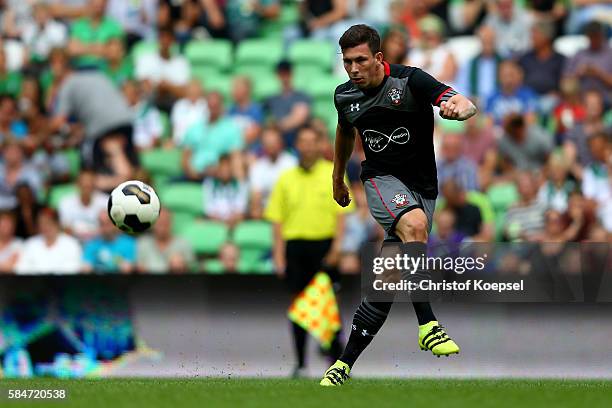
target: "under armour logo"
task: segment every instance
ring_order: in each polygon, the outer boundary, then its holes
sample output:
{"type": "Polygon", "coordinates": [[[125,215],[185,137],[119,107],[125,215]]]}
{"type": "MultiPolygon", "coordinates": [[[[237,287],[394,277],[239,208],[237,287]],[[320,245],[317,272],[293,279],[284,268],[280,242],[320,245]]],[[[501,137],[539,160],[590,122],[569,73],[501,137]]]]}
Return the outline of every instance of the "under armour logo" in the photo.
{"type": "Polygon", "coordinates": [[[360,109],[360,104],[358,103],[354,103],[356,104],[352,104],[350,105],[351,111],[351,112],[355,111],[359,111],[360,109]]]}
{"type": "Polygon", "coordinates": [[[365,336],[369,336],[369,334],[366,329],[363,329],[361,335],[365,337],[365,336]]]}
{"type": "Polygon", "coordinates": [[[400,145],[405,144],[410,140],[410,134],[407,128],[403,127],[399,127],[393,131],[390,135],[371,129],[365,130],[363,134],[366,142],[371,150],[374,152],[379,152],[383,150],[392,142],[400,145]]]}

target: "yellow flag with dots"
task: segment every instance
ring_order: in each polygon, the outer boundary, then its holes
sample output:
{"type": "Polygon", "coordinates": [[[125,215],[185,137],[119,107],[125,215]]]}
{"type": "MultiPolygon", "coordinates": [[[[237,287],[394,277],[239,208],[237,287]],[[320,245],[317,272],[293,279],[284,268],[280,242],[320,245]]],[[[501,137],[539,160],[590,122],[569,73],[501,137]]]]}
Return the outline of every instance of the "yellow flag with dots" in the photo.
{"type": "Polygon", "coordinates": [[[331,280],[328,274],[324,272],[318,272],[313,278],[305,289],[297,295],[288,310],[288,316],[290,320],[297,324],[308,332],[319,341],[323,348],[328,349],[335,335],[341,326],[339,311],[331,280]]]}

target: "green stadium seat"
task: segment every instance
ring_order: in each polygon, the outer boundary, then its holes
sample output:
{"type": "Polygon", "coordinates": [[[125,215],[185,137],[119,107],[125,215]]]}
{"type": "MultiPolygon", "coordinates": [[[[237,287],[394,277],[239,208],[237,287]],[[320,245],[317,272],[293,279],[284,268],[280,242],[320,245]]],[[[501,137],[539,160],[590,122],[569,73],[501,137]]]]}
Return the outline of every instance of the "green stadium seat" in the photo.
{"type": "Polygon", "coordinates": [[[176,210],[172,212],[172,230],[174,233],[178,233],[183,230],[189,225],[196,221],[197,217],[193,213],[189,211],[180,211],[176,210]]]}
{"type": "Polygon", "coordinates": [[[236,53],[236,60],[235,62],[237,66],[266,66],[272,69],[281,60],[283,53],[283,45],[281,40],[277,39],[248,39],[239,43],[236,53]]]}
{"type": "Polygon", "coordinates": [[[201,183],[181,182],[183,183],[173,183],[163,186],[157,186],[161,205],[173,211],[178,211],[190,213],[195,216],[203,214],[203,191],[201,183]]]}
{"type": "Polygon", "coordinates": [[[197,79],[201,84],[205,84],[208,80],[209,77],[217,77],[225,75],[214,66],[196,66],[192,68],[191,73],[193,78],[197,79]]]}
{"type": "Polygon", "coordinates": [[[181,159],[182,153],[180,149],[175,148],[169,149],[160,148],[140,153],[140,157],[143,168],[153,175],[178,176],[182,174],[181,159]]]}
{"type": "Polygon", "coordinates": [[[337,112],[334,104],[333,100],[327,100],[315,101],[315,102],[312,108],[312,115],[323,120],[327,123],[330,117],[337,118],[337,112]]]}
{"type": "Polygon", "coordinates": [[[48,205],[53,208],[57,209],[62,198],[68,196],[77,192],[77,188],[76,184],[68,183],[69,184],[64,184],[53,186],[50,189],[48,195],[48,205]]]}
{"type": "Polygon", "coordinates": [[[513,204],[518,201],[519,197],[517,189],[513,183],[502,183],[493,185],[489,188],[486,194],[487,195],[494,210],[496,214],[504,213],[513,204]]]}
{"type": "Polygon", "coordinates": [[[213,275],[217,275],[224,274],[225,272],[224,268],[220,260],[216,259],[210,259],[203,261],[202,266],[202,267],[205,273],[213,275]]]}
{"type": "Polygon", "coordinates": [[[232,236],[232,241],[241,249],[246,248],[264,250],[270,250],[272,247],[273,238],[272,237],[272,228],[271,224],[265,221],[244,221],[235,226],[235,228],[232,236]]]}
{"type": "Polygon", "coordinates": [[[189,241],[196,254],[201,255],[214,255],[218,253],[220,248],[228,240],[228,228],[224,223],[212,221],[201,220],[190,224],[180,231],[178,235],[189,241]]]}
{"type": "Polygon", "coordinates": [[[270,38],[280,38],[285,27],[295,24],[299,21],[300,15],[299,7],[296,1],[290,2],[283,2],[278,18],[271,20],[265,20],[261,25],[259,32],[259,37],[270,38]]]}
{"type": "Polygon", "coordinates": [[[80,171],[80,152],[76,149],[66,149],[62,153],[68,162],[69,166],[70,174],[72,177],[76,177],[80,171]]]}
{"type": "Polygon", "coordinates": [[[192,40],[185,46],[185,56],[193,67],[200,67],[204,66],[208,67],[212,67],[220,71],[227,71],[230,67],[232,63],[232,43],[228,40],[192,40]]]}
{"type": "Polygon", "coordinates": [[[211,75],[203,79],[202,85],[207,92],[211,91],[215,91],[220,93],[223,97],[226,103],[230,100],[231,95],[232,81],[232,77],[229,75],[211,75]]]}
{"type": "Polygon", "coordinates": [[[132,58],[135,60],[144,55],[154,53],[158,51],[158,45],[156,41],[151,41],[143,40],[134,44],[131,51],[132,58]]]}
{"type": "Polygon", "coordinates": [[[318,68],[324,72],[331,72],[335,60],[334,51],[334,47],[331,43],[326,41],[310,40],[305,39],[294,42],[289,49],[289,60],[296,66],[313,66],[318,68]]]}
{"type": "Polygon", "coordinates": [[[324,76],[302,83],[296,83],[296,87],[300,90],[306,93],[312,97],[315,103],[322,101],[333,101],[334,92],[336,87],[343,82],[342,78],[329,75],[328,76],[324,76]]]}

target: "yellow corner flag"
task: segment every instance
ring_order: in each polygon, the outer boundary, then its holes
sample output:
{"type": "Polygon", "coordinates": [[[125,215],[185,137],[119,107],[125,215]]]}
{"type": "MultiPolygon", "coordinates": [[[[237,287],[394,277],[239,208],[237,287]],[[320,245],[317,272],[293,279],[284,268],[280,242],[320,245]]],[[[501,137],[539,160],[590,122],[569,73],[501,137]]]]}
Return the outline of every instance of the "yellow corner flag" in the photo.
{"type": "Polygon", "coordinates": [[[328,349],[335,335],[341,326],[339,311],[332,285],[330,277],[324,272],[318,272],[303,291],[297,295],[289,308],[288,313],[289,319],[297,324],[307,331],[320,342],[323,348],[328,349]]]}

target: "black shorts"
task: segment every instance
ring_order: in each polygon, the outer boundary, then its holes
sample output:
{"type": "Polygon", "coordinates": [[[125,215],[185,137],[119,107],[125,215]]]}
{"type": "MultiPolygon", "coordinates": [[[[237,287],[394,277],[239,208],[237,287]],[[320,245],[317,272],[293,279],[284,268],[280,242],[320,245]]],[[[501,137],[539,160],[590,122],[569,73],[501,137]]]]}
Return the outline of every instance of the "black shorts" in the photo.
{"type": "MultiPolygon", "coordinates": [[[[323,259],[330,249],[332,244],[332,239],[326,240],[290,240],[286,242],[286,260],[287,264],[286,271],[286,281],[291,293],[296,294],[302,291],[312,279],[317,272],[323,270],[323,259]]],[[[325,270],[330,276],[333,282],[337,276],[335,272],[326,268],[325,270]]]]}
{"type": "Polygon", "coordinates": [[[87,140],[83,143],[81,160],[82,166],[91,167],[97,173],[108,174],[112,174],[112,170],[108,164],[107,158],[102,149],[102,141],[109,136],[121,136],[125,141],[125,146],[124,151],[128,159],[133,166],[138,167],[139,163],[138,154],[133,142],[133,129],[132,124],[115,127],[105,132],[92,140],[87,140]]]}

